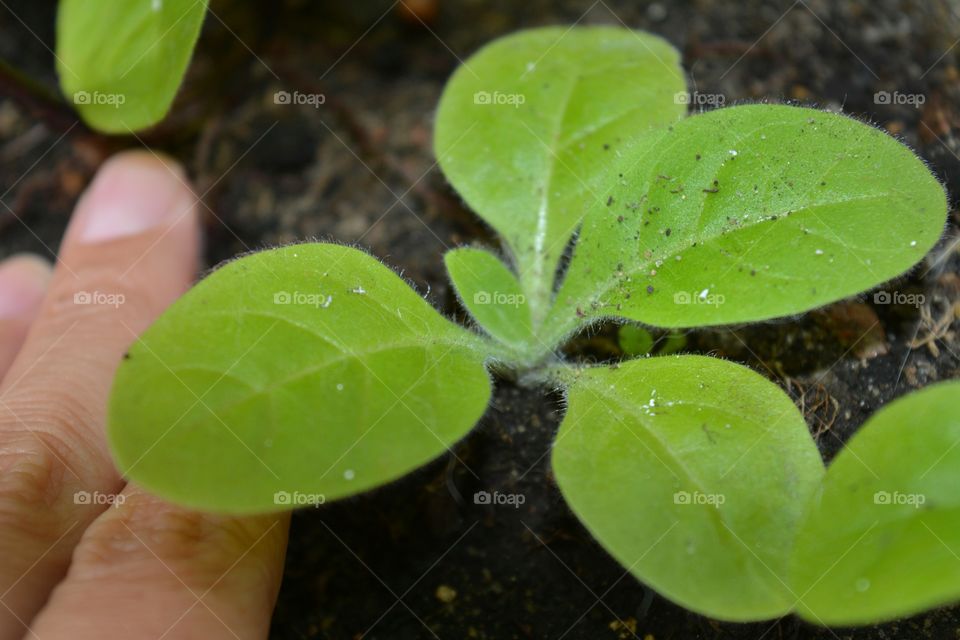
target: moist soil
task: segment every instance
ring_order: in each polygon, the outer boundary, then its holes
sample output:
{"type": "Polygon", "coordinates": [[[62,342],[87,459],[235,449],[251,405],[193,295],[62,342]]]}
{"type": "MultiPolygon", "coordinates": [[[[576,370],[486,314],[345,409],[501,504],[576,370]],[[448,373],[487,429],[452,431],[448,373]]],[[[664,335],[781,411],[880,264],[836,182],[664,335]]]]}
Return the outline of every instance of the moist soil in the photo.
{"type": "MultiPolygon", "coordinates": [[[[317,3],[304,0],[215,2],[184,87],[168,120],[138,138],[107,139],[86,130],[56,98],[52,55],[54,2],[12,1],[0,10],[0,57],[31,80],[0,74],[0,185],[4,192],[0,220],[1,253],[55,250],[74,201],[107,152],[145,144],[182,160],[204,196],[208,266],[258,248],[309,238],[355,243],[394,266],[438,309],[465,322],[444,276],[442,253],[465,243],[497,245],[491,231],[462,205],[435,166],[430,141],[434,109],[443,84],[458,62],[490,39],[520,28],[549,24],[623,24],[660,33],[683,51],[685,66],[700,93],[723,96],[726,104],[770,100],[842,109],[885,128],[918,151],[946,185],[955,204],[960,186],[958,72],[960,5],[950,1],[797,2],[457,1],[407,1],[415,16],[388,2],[317,3]],[[325,103],[318,107],[274,104],[278,90],[325,94],[325,103]],[[923,96],[920,106],[875,100],[878,91],[923,96]]],[[[270,635],[277,640],[317,638],[415,638],[862,639],[960,639],[960,608],[946,608],[873,628],[826,630],[789,618],[757,624],[725,624],[685,611],[636,581],[598,546],[566,507],[549,469],[550,445],[564,411],[562,395],[500,379],[490,408],[478,425],[450,454],[377,492],[294,514],[284,581],[270,635]],[[474,504],[473,494],[480,490],[523,495],[520,506],[474,504]]],[[[748,364],[786,388],[803,412],[826,460],[831,458],[866,418],[891,399],[941,379],[958,378],[958,214],[953,210],[944,240],[921,266],[883,290],[923,295],[922,305],[884,304],[871,293],[800,317],[756,325],[687,333],[684,352],[712,354],[748,364]]],[[[613,361],[622,357],[613,326],[577,338],[566,351],[574,360],[613,361]]]]}

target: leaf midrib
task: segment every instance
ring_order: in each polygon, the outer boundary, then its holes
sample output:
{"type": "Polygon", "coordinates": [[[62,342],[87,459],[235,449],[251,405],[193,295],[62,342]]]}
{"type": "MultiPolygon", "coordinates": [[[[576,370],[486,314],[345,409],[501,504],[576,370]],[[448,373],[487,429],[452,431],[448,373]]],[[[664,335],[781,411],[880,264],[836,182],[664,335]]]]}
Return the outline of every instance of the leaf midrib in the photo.
{"type": "MultiPolygon", "coordinates": [[[[563,125],[573,96],[577,88],[585,79],[602,74],[614,69],[644,68],[636,61],[618,62],[598,68],[592,68],[587,71],[579,69],[570,82],[560,104],[555,120],[548,129],[550,138],[546,151],[546,170],[537,215],[537,220],[534,236],[534,249],[535,257],[534,270],[535,282],[540,283],[546,291],[553,288],[553,277],[545,283],[544,264],[546,239],[548,234],[549,220],[551,209],[550,204],[553,181],[560,154],[572,145],[591,136],[596,132],[594,126],[571,132],[571,138],[562,142],[563,125]]],[[[605,127],[639,109],[641,105],[621,112],[601,124],[599,128],[605,127]]]]}

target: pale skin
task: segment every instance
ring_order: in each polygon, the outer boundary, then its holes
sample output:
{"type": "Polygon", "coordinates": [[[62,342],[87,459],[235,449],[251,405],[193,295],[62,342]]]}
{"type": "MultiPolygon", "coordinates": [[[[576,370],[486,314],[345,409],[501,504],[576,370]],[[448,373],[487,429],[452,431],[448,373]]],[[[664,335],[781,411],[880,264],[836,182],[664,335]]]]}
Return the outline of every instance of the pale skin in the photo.
{"type": "Polygon", "coordinates": [[[77,204],[53,267],[40,257],[18,254],[0,263],[0,609],[0,640],[189,639],[265,639],[281,578],[289,521],[288,515],[232,517],[201,514],[172,505],[125,481],[111,462],[105,437],[106,409],[113,373],[132,341],[193,283],[200,265],[199,204],[180,166],[147,152],[127,152],[107,160],[77,204]]]}

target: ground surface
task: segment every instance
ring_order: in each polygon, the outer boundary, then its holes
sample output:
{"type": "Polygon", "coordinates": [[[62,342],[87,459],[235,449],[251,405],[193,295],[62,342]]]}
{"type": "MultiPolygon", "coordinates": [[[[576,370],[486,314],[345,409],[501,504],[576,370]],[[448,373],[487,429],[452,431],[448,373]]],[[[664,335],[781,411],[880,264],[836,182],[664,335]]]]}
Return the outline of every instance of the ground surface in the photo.
{"type": "MultiPolygon", "coordinates": [[[[622,23],[659,32],[684,51],[686,66],[701,93],[722,94],[726,101],[786,100],[839,107],[886,127],[920,152],[949,188],[951,204],[960,196],[960,73],[959,68],[960,5],[949,1],[641,2],[440,0],[436,17],[423,13],[430,27],[403,18],[388,2],[335,3],[290,0],[215,4],[187,83],[169,120],[142,140],[185,161],[205,197],[209,265],[259,247],[312,236],[358,243],[403,271],[444,313],[462,316],[445,282],[441,258],[444,249],[468,242],[494,242],[486,229],[461,206],[433,165],[430,143],[433,110],[444,81],[462,58],[493,37],[534,24],[622,23]],[[274,105],[275,90],[322,92],[328,100],[320,109],[274,105]],[[923,95],[923,107],[876,103],[877,91],[923,95]]],[[[596,546],[565,506],[549,473],[549,445],[562,414],[561,397],[502,382],[482,423],[450,456],[379,492],[295,515],[286,573],[271,636],[279,640],[310,638],[529,638],[650,639],[960,638],[960,609],[946,609],[869,630],[818,630],[792,618],[756,625],[722,624],[691,614],[646,590],[596,546]],[[472,494],[480,489],[525,495],[520,509],[473,505],[472,494]]],[[[951,307],[960,297],[956,211],[940,248],[915,273],[885,290],[924,294],[922,306],[882,305],[871,295],[796,319],[757,326],[689,334],[686,350],[723,356],[750,364],[786,387],[804,411],[828,459],[876,408],[916,387],[958,376],[960,346],[951,307]]],[[[0,83],[0,194],[13,213],[0,206],[1,253],[55,249],[72,204],[104,153],[138,140],[105,141],[82,130],[65,111],[3,79],[0,83]]],[[[53,2],[0,2],[0,57],[52,89],[53,2]]],[[[574,356],[607,360],[619,356],[609,329],[573,345],[574,356]]]]}

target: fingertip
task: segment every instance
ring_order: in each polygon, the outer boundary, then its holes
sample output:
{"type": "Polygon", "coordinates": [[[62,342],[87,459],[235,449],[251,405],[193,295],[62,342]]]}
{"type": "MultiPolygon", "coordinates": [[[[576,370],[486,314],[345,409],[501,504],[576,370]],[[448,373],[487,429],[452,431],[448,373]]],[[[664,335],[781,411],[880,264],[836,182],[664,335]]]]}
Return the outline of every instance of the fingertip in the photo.
{"type": "Polygon", "coordinates": [[[183,183],[187,182],[186,172],[182,164],[171,156],[161,151],[142,149],[131,149],[120,151],[108,157],[100,166],[98,174],[128,165],[140,164],[149,168],[160,169],[169,174],[171,178],[183,183]]]}
{"type": "Polygon", "coordinates": [[[37,255],[25,253],[11,256],[0,262],[0,377],[4,376],[17,355],[20,351],[30,327],[38,315],[48,288],[53,268],[48,261],[37,255]]]}
{"type": "Polygon", "coordinates": [[[69,235],[84,244],[105,242],[142,233],[157,227],[170,224],[185,216],[193,214],[196,197],[180,164],[171,158],[154,152],[137,150],[122,152],[113,156],[103,164],[78,204],[69,235]]]}
{"type": "Polygon", "coordinates": [[[38,255],[27,253],[13,255],[0,262],[0,318],[5,319],[34,315],[39,307],[47,289],[53,269],[49,262],[38,255]]]}

